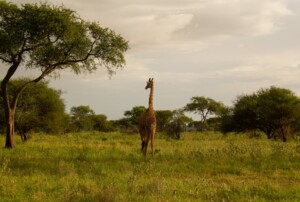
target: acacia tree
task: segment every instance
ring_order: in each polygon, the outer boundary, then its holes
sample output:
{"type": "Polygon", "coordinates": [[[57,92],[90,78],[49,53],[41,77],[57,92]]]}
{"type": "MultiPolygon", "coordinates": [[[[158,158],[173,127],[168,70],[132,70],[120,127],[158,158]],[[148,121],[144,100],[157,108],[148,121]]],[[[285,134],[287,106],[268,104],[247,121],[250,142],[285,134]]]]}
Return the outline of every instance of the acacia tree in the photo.
{"type": "Polygon", "coordinates": [[[222,112],[225,107],[222,102],[218,102],[210,98],[206,98],[202,96],[198,97],[192,97],[191,99],[191,103],[189,103],[184,107],[184,111],[197,113],[200,114],[201,119],[200,120],[199,130],[202,131],[205,129],[205,125],[208,115],[217,115],[221,112],[222,112]]]}
{"type": "Polygon", "coordinates": [[[69,69],[76,74],[84,72],[92,72],[100,66],[105,66],[109,73],[113,73],[117,67],[121,67],[125,64],[124,53],[128,48],[128,42],[111,30],[107,28],[102,28],[98,23],[85,21],[78,16],[75,12],[62,6],[52,6],[46,3],[34,4],[26,4],[19,6],[15,4],[0,0],[0,60],[9,67],[1,83],[2,96],[4,101],[5,116],[6,124],[6,139],[5,148],[15,148],[14,137],[14,123],[15,115],[18,99],[22,91],[29,85],[40,81],[47,76],[58,76],[61,69],[69,69]],[[41,70],[40,74],[31,80],[23,84],[14,94],[12,98],[9,97],[8,86],[12,77],[18,69],[23,67],[41,70]]]}

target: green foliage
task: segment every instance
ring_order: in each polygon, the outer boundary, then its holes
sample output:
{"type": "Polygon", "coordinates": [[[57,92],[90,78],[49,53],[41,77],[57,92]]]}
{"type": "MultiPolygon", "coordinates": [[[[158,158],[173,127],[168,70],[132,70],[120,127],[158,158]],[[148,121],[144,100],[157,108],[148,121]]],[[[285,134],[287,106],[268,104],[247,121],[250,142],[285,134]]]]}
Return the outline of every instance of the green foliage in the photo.
{"type": "Polygon", "coordinates": [[[231,108],[227,107],[224,111],[220,117],[219,128],[218,132],[219,131],[223,133],[224,134],[225,134],[229,132],[231,132],[235,130],[235,126],[234,124],[232,112],[234,110],[231,108]]]}
{"type": "Polygon", "coordinates": [[[147,109],[143,106],[136,106],[134,107],[130,110],[125,111],[124,114],[125,118],[127,118],[132,125],[138,125],[140,117],[145,113],[147,109]]]}
{"type": "Polygon", "coordinates": [[[133,126],[129,120],[128,118],[123,118],[113,121],[113,124],[115,128],[117,128],[118,131],[125,133],[129,133],[136,132],[137,130],[137,126],[133,126]]]}
{"type": "Polygon", "coordinates": [[[113,72],[113,67],[121,67],[125,62],[123,54],[128,48],[128,43],[119,35],[115,34],[115,32],[107,28],[100,27],[98,23],[92,22],[87,22],[82,19],[73,11],[62,6],[52,6],[46,3],[34,4],[23,4],[20,8],[12,3],[8,3],[5,1],[0,1],[0,40],[1,44],[0,49],[0,59],[9,64],[13,64],[15,56],[21,55],[22,62],[28,67],[42,69],[42,74],[49,74],[56,70],[70,68],[76,73],[80,73],[84,71],[90,72],[96,69],[98,65],[105,66],[111,72],[113,72]]]}
{"type": "Polygon", "coordinates": [[[233,122],[235,125],[235,129],[239,131],[260,130],[266,134],[268,138],[280,138],[285,141],[291,136],[292,130],[296,128],[297,121],[300,117],[300,99],[291,91],[286,89],[274,87],[270,87],[269,89],[261,89],[256,93],[249,95],[239,96],[236,101],[233,110],[233,122]]]}
{"type": "MultiPolygon", "coordinates": [[[[273,135],[275,138],[279,136],[284,142],[290,136],[294,125],[296,120],[300,118],[300,100],[291,90],[280,88],[272,87],[268,89],[263,89],[258,92],[258,113],[261,121],[267,125],[272,125],[275,130],[273,135]]],[[[261,130],[266,131],[265,127],[261,127],[261,130]]]]}
{"type": "Polygon", "coordinates": [[[91,106],[86,106],[80,105],[82,106],[73,107],[71,108],[70,113],[73,118],[74,116],[74,119],[82,119],[88,116],[94,115],[95,114],[93,110],[89,107],[91,106]]]}
{"type": "Polygon", "coordinates": [[[165,131],[165,128],[166,130],[168,124],[172,121],[172,118],[173,114],[171,110],[157,110],[155,111],[156,119],[156,129],[158,132],[165,131]]]}
{"type": "Polygon", "coordinates": [[[176,110],[172,111],[172,115],[171,119],[166,125],[166,127],[164,131],[168,136],[169,137],[180,140],[181,134],[181,133],[185,131],[188,124],[192,122],[192,119],[186,116],[185,115],[183,110],[179,109],[180,110],[176,110]]]}
{"type": "Polygon", "coordinates": [[[74,132],[89,131],[93,130],[93,115],[95,115],[94,111],[89,107],[91,106],[81,106],[83,105],[75,107],[75,106],[71,108],[70,112],[71,118],[71,131],[69,132],[74,132]]]}
{"type": "Polygon", "coordinates": [[[69,124],[67,132],[72,132],[93,131],[102,131],[106,132],[109,131],[113,131],[114,129],[113,125],[107,119],[106,115],[100,114],[95,114],[95,112],[89,107],[91,106],[85,106],[81,105],[76,107],[75,106],[71,108],[70,113],[69,124]]]}
{"type": "MultiPolygon", "coordinates": [[[[28,97],[32,97],[36,96],[37,109],[35,109],[38,114],[34,117],[40,119],[37,121],[39,129],[47,133],[63,133],[65,130],[65,117],[66,119],[65,110],[65,105],[61,97],[61,91],[57,90],[47,87],[47,83],[42,82],[34,84],[27,89],[25,91],[22,95],[29,96],[26,98],[23,100],[28,103],[27,100],[31,100],[28,97]],[[29,95],[26,93],[29,93],[28,89],[33,90],[33,94],[29,95]]],[[[17,109],[17,113],[21,108],[22,110],[21,102],[20,102],[17,109]]],[[[18,119],[17,122],[18,124],[18,119]]]]}
{"type": "MultiPolygon", "coordinates": [[[[257,139],[248,139],[244,134],[226,136],[216,133],[183,133],[179,141],[167,139],[156,138],[156,151],[154,161],[149,158],[145,159],[140,152],[140,138],[136,135],[127,135],[116,133],[81,133],[62,136],[48,136],[37,134],[32,136],[32,140],[26,144],[22,144],[15,150],[0,149],[0,194],[2,202],[11,201],[237,201],[300,201],[300,173],[299,168],[300,157],[299,142],[285,142],[269,141],[265,138],[257,139]]],[[[0,137],[0,141],[4,141],[4,137],[0,137]]]]}
{"type": "Polygon", "coordinates": [[[115,122],[115,124],[119,129],[120,131],[128,133],[136,133],[138,130],[138,126],[140,118],[146,111],[147,109],[143,106],[136,106],[131,109],[132,110],[127,110],[123,113],[125,117],[115,122]]]}
{"type": "MultiPolygon", "coordinates": [[[[44,82],[35,83],[31,85],[20,95],[15,116],[15,124],[18,131],[22,136],[29,132],[31,130],[49,133],[60,133],[64,132],[65,128],[64,119],[65,121],[65,106],[63,101],[61,98],[61,91],[53,89],[48,86],[48,83],[43,81],[44,82]]],[[[12,97],[15,93],[22,85],[30,80],[29,78],[19,78],[11,81],[9,87],[10,97],[12,97]]],[[[5,117],[3,107],[0,110],[0,116],[5,117]]],[[[4,130],[5,126],[5,122],[2,122],[0,126],[4,130]]],[[[1,105],[3,105],[3,100],[1,96],[0,101],[1,105]]]]}
{"type": "Polygon", "coordinates": [[[184,110],[188,112],[192,112],[200,114],[201,119],[200,122],[199,129],[200,131],[204,131],[205,130],[206,120],[207,119],[209,115],[215,115],[220,116],[226,108],[223,103],[219,102],[216,101],[210,98],[206,98],[202,96],[197,96],[199,97],[192,97],[191,99],[191,103],[188,103],[184,108],[184,110]]]}
{"type": "Polygon", "coordinates": [[[98,115],[93,115],[92,118],[94,124],[93,125],[93,130],[96,131],[104,131],[102,132],[114,131],[115,129],[113,125],[110,121],[107,120],[107,116],[102,114],[96,114],[98,115]]]}
{"type": "Polygon", "coordinates": [[[239,96],[235,102],[233,110],[233,121],[236,125],[236,130],[242,132],[240,131],[254,130],[258,128],[257,109],[258,103],[258,97],[255,93],[251,95],[247,95],[239,96]]]}
{"type": "Polygon", "coordinates": [[[38,82],[47,76],[58,76],[60,71],[64,69],[71,69],[76,75],[85,72],[91,73],[99,67],[105,67],[111,75],[116,69],[125,65],[124,53],[128,48],[128,42],[113,31],[107,28],[102,28],[98,23],[86,21],[82,19],[73,11],[62,6],[52,6],[47,3],[33,4],[22,4],[21,6],[1,0],[0,3],[0,60],[8,66],[8,70],[1,83],[2,95],[4,101],[5,115],[7,128],[6,141],[6,147],[10,148],[14,148],[14,114],[16,110],[18,99],[22,91],[31,84],[38,82]],[[31,68],[40,70],[40,74],[22,85],[15,93],[11,99],[9,97],[8,87],[11,79],[19,67],[31,68]]]}

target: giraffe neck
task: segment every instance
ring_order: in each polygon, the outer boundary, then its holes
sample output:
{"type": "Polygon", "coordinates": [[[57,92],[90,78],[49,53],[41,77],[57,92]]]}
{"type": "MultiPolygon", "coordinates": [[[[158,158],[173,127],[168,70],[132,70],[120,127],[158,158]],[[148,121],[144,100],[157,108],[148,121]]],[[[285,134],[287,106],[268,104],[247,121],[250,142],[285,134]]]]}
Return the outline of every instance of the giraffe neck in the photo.
{"type": "Polygon", "coordinates": [[[153,109],[153,98],[154,90],[154,86],[153,84],[150,90],[149,101],[149,109],[148,107],[149,111],[153,111],[154,107],[153,109]]]}

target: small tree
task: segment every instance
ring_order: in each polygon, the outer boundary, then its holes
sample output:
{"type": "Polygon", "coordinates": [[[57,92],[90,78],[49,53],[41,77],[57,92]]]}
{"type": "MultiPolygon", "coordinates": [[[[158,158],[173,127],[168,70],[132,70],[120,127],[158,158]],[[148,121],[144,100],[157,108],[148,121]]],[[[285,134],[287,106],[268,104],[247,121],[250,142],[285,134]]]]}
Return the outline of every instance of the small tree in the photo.
{"type": "Polygon", "coordinates": [[[200,120],[199,129],[200,131],[204,131],[207,118],[208,118],[208,115],[217,115],[223,110],[225,106],[220,102],[218,102],[210,98],[206,98],[202,96],[200,97],[192,97],[191,99],[191,103],[188,103],[184,108],[184,110],[188,112],[192,112],[200,114],[200,120]]]}
{"type": "Polygon", "coordinates": [[[130,110],[128,110],[124,112],[124,116],[130,121],[132,125],[136,125],[137,126],[139,122],[139,120],[142,114],[144,114],[147,109],[143,106],[136,106],[134,107],[130,110]]]}
{"type": "Polygon", "coordinates": [[[131,122],[128,118],[125,117],[114,121],[112,121],[113,126],[119,130],[120,131],[126,133],[131,132],[129,133],[133,132],[137,132],[136,126],[133,126],[131,122]]]}
{"type": "Polygon", "coordinates": [[[102,114],[96,114],[98,115],[94,115],[92,116],[93,126],[93,130],[97,131],[101,131],[105,132],[112,131],[114,130],[113,125],[107,120],[107,116],[102,114]]]}
{"type": "Polygon", "coordinates": [[[82,106],[72,107],[70,111],[71,117],[71,123],[74,127],[75,132],[85,131],[89,131],[93,130],[93,128],[94,124],[93,119],[95,115],[94,111],[89,107],[91,106],[86,106],[80,105],[82,106]]]}
{"type": "Polygon", "coordinates": [[[172,120],[173,114],[173,112],[169,110],[157,110],[155,111],[156,117],[156,122],[157,128],[155,129],[159,132],[165,131],[168,125],[172,120]]]}
{"type": "Polygon", "coordinates": [[[60,70],[67,69],[72,70],[75,74],[79,74],[83,72],[92,72],[100,66],[105,66],[110,73],[114,72],[115,67],[121,67],[126,63],[123,54],[128,48],[128,42],[118,35],[109,29],[100,27],[98,23],[84,21],[73,11],[62,6],[51,6],[46,3],[36,4],[25,4],[19,7],[15,4],[0,0],[0,60],[8,66],[8,70],[1,84],[2,95],[4,103],[6,125],[6,140],[5,147],[10,148],[15,147],[14,140],[14,126],[15,114],[19,97],[22,91],[30,85],[40,81],[47,76],[54,76],[58,75],[60,70]],[[25,83],[19,88],[11,98],[9,96],[8,85],[12,77],[20,67],[25,67],[40,70],[40,75],[25,83]]]}
{"type": "MultiPolygon", "coordinates": [[[[43,82],[36,83],[28,87],[25,92],[20,95],[15,116],[15,122],[16,128],[21,136],[22,140],[25,141],[27,140],[27,134],[30,130],[47,132],[48,133],[56,133],[63,132],[63,121],[65,118],[65,106],[63,101],[60,97],[62,92],[48,87],[48,82],[43,82]]],[[[25,83],[29,81],[29,78],[21,78],[12,80],[9,87],[9,92],[13,95],[17,89],[25,83]]],[[[4,118],[4,110],[0,111],[1,115],[0,116],[4,118]]],[[[0,96],[0,102],[3,106],[3,100],[0,96]]]]}
{"type": "Polygon", "coordinates": [[[187,124],[192,122],[192,119],[186,116],[185,115],[183,110],[179,109],[177,110],[172,111],[172,117],[171,121],[167,124],[166,128],[166,132],[168,136],[179,140],[181,137],[181,133],[185,131],[186,127],[187,124]]]}

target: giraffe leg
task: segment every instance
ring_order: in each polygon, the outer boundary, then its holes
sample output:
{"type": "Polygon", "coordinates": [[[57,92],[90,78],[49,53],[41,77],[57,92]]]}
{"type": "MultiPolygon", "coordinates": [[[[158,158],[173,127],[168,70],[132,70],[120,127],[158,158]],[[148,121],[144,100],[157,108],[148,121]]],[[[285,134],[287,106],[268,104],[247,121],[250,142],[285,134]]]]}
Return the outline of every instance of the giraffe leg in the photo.
{"type": "Polygon", "coordinates": [[[141,150],[143,153],[145,143],[142,139],[142,146],[141,150]]]}
{"type": "Polygon", "coordinates": [[[143,153],[146,158],[147,151],[148,141],[149,140],[145,140],[144,144],[144,148],[143,153]]]}
{"type": "Polygon", "coordinates": [[[151,143],[152,155],[152,159],[154,159],[154,131],[152,131],[151,138],[151,143]]]}

